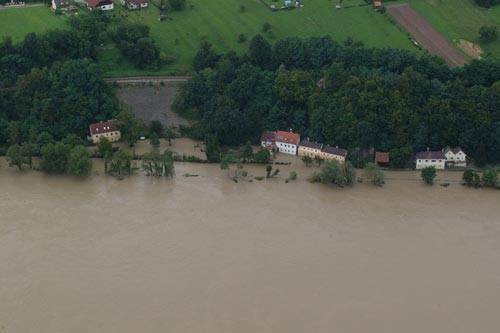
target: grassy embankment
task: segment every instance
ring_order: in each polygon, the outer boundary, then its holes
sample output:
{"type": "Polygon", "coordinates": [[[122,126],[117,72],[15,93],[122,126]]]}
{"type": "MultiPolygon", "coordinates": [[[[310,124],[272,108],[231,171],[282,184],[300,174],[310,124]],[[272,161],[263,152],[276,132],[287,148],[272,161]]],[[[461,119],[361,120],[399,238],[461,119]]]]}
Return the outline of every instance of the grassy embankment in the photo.
{"type": "Polygon", "coordinates": [[[500,43],[498,40],[490,43],[484,43],[478,40],[478,29],[484,25],[492,25],[497,26],[500,30],[500,5],[495,6],[494,8],[488,9],[481,8],[474,4],[472,0],[409,0],[401,2],[408,2],[431,22],[437,30],[457,45],[460,39],[479,44],[486,54],[490,54],[493,58],[500,59],[500,43]]]}
{"type": "MultiPolygon", "coordinates": [[[[297,36],[301,37],[330,35],[335,39],[341,41],[350,37],[372,47],[388,47],[405,48],[415,50],[405,35],[383,15],[374,11],[371,6],[358,6],[363,0],[347,0],[343,2],[354,7],[339,10],[335,8],[336,1],[305,0],[303,9],[286,11],[272,12],[261,3],[253,0],[189,0],[187,8],[183,11],[170,14],[172,19],[161,23],[158,19],[160,10],[153,6],[145,10],[132,12],[123,10],[120,5],[116,4],[114,13],[133,21],[141,22],[150,26],[152,36],[166,53],[175,57],[176,61],[163,67],[160,71],[152,72],[137,70],[121,56],[117,49],[111,45],[106,46],[99,56],[99,61],[107,76],[120,76],[154,74],[160,75],[169,74],[182,74],[190,72],[192,59],[203,39],[209,42],[220,52],[231,50],[242,52],[247,49],[250,38],[261,31],[263,24],[267,22],[271,25],[272,35],[267,35],[271,41],[288,36],[297,36]],[[246,43],[238,43],[238,37],[241,33],[247,37],[246,43]],[[246,7],[243,12],[241,6],[246,7]]],[[[10,9],[0,11],[0,38],[9,35],[13,36],[15,40],[20,40],[28,31],[40,32],[51,28],[64,27],[65,18],[56,16],[46,7],[10,9]]]]}

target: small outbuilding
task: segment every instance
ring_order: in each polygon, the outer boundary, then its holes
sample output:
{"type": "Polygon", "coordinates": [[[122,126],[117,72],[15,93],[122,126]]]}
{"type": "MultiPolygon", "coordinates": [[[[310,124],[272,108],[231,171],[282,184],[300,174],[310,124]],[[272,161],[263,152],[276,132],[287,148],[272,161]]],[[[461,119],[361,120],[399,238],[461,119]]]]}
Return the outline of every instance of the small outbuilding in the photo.
{"type": "Polygon", "coordinates": [[[387,167],[389,164],[390,160],[389,153],[387,152],[377,152],[379,151],[375,152],[375,163],[379,166],[383,167],[387,167]]]}

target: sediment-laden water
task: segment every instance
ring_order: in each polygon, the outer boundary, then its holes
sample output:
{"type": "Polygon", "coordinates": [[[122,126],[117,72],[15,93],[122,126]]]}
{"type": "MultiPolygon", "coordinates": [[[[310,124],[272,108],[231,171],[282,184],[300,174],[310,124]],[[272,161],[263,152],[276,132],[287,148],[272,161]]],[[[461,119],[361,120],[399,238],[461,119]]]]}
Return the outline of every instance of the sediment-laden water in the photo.
{"type": "MultiPolygon", "coordinates": [[[[97,174],[84,181],[8,169],[3,161],[0,170],[0,332],[73,332],[198,332],[202,333],[291,332],[437,332],[442,333],[498,332],[500,322],[500,191],[466,189],[454,182],[447,188],[439,186],[429,187],[418,181],[407,180],[415,174],[390,173],[388,183],[383,189],[357,183],[352,189],[338,189],[309,183],[299,175],[299,180],[286,184],[282,179],[235,183],[215,165],[177,164],[175,180],[155,179],[137,176],[121,181],[97,174]],[[182,177],[187,172],[199,177],[182,177]]],[[[264,173],[263,168],[253,167],[252,173],[264,173]]],[[[445,174],[452,180],[460,176],[445,174]]]]}

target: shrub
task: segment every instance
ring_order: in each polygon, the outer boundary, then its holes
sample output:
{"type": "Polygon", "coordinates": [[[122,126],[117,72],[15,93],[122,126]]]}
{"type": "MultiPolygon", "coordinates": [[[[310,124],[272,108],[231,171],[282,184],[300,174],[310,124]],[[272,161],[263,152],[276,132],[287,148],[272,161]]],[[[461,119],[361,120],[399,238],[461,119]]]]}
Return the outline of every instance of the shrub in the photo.
{"type": "Polygon", "coordinates": [[[436,168],[432,166],[424,168],[423,168],[421,172],[421,176],[425,183],[429,185],[433,185],[437,172],[436,173],[436,168]]]}

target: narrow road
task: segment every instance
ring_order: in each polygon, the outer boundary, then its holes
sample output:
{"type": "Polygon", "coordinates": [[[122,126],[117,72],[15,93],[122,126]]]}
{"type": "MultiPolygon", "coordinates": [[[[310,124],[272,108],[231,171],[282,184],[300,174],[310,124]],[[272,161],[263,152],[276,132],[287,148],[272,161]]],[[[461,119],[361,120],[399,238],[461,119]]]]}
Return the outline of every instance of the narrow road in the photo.
{"type": "Polygon", "coordinates": [[[125,77],[107,78],[103,79],[108,83],[115,83],[119,85],[136,84],[147,84],[151,83],[155,84],[162,83],[183,83],[188,81],[192,77],[188,76],[140,76],[136,77],[125,77]]]}

